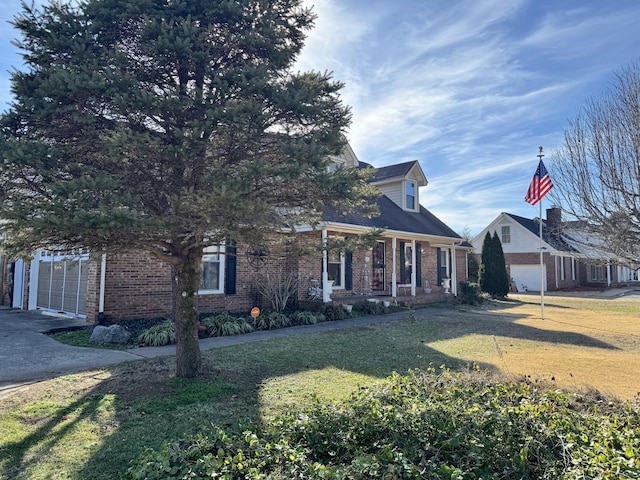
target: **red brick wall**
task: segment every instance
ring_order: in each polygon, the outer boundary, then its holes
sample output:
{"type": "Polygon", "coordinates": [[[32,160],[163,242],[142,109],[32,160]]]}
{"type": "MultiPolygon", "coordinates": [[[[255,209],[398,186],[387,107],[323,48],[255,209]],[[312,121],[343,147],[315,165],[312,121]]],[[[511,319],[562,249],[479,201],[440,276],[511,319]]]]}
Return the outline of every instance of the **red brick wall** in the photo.
{"type": "Polygon", "coordinates": [[[170,315],[172,310],[172,293],[170,271],[169,265],[147,254],[141,253],[123,253],[119,254],[108,254],[106,262],[106,273],[104,314],[110,320],[115,320],[135,318],[150,318],[170,315]]]}

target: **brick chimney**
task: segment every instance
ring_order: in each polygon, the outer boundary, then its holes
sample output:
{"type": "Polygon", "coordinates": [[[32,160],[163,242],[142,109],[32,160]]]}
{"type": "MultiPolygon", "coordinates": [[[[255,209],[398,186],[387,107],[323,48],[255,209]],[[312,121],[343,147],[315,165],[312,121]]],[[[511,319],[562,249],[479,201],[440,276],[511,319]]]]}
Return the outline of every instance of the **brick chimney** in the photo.
{"type": "Polygon", "coordinates": [[[556,206],[546,210],[546,223],[547,231],[551,234],[559,234],[562,229],[562,211],[561,207],[556,206]]]}

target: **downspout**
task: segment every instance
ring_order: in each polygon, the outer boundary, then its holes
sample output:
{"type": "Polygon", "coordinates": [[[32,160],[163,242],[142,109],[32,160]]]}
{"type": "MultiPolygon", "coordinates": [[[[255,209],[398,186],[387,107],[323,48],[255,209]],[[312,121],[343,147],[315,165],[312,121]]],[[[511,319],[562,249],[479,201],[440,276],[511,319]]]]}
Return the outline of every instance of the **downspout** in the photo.
{"type": "Polygon", "coordinates": [[[105,296],[106,274],[106,255],[104,252],[101,257],[100,279],[99,292],[99,302],[98,323],[102,323],[104,320],[104,310],[105,296]]]}

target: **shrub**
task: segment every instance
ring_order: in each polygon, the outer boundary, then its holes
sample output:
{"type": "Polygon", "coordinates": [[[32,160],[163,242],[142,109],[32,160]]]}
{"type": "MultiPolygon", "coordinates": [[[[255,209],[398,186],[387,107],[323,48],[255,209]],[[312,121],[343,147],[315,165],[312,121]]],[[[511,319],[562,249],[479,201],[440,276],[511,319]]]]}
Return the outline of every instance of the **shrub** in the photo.
{"type": "Polygon", "coordinates": [[[260,276],[255,280],[254,285],[257,291],[261,296],[264,301],[268,302],[271,308],[276,312],[283,312],[289,305],[295,301],[300,283],[297,274],[281,270],[276,272],[269,272],[260,276]]]}
{"type": "Polygon", "coordinates": [[[640,471],[637,461],[640,450],[640,405],[607,403],[595,395],[563,392],[536,382],[524,381],[500,382],[480,372],[458,373],[431,369],[427,372],[414,372],[407,376],[394,375],[377,386],[359,390],[348,401],[324,405],[317,402],[300,411],[291,409],[263,426],[232,435],[216,428],[209,437],[200,436],[164,445],[161,451],[146,450],[128,469],[128,478],[145,479],[173,478],[177,479],[232,478],[329,479],[359,478],[446,479],[456,478],[515,479],[637,478],[640,471]]]}
{"type": "Polygon", "coordinates": [[[294,325],[312,325],[318,323],[318,315],[312,312],[308,311],[297,311],[290,314],[291,323],[294,325]]]}
{"type": "Polygon", "coordinates": [[[324,315],[327,321],[333,321],[345,319],[350,317],[350,315],[341,305],[333,303],[324,303],[320,309],[320,313],[324,315]]]}
{"type": "Polygon", "coordinates": [[[129,468],[127,478],[193,478],[268,478],[291,479],[395,478],[412,479],[476,478],[491,479],[516,478],[559,479],[594,478],[637,478],[640,468],[637,462],[640,444],[640,405],[606,403],[597,395],[562,392],[538,382],[522,381],[500,382],[481,372],[455,373],[431,369],[427,372],[414,372],[407,376],[394,375],[376,386],[357,391],[348,401],[324,405],[317,401],[303,410],[290,409],[266,425],[231,435],[217,428],[210,437],[199,436],[164,445],[161,451],[146,450],[129,468]]]}
{"type": "Polygon", "coordinates": [[[387,309],[382,302],[361,301],[355,304],[353,308],[358,311],[364,314],[369,315],[378,315],[386,313],[387,309]]]}
{"type": "Polygon", "coordinates": [[[459,284],[459,293],[458,298],[460,302],[464,304],[475,305],[483,303],[483,299],[482,294],[480,290],[479,284],[466,281],[460,281],[459,284]]]}
{"type": "Polygon", "coordinates": [[[258,330],[269,330],[287,327],[291,325],[291,322],[287,315],[277,312],[270,312],[259,315],[255,320],[255,328],[258,330]]]}
{"type": "Polygon", "coordinates": [[[254,328],[251,323],[244,318],[236,317],[228,313],[222,313],[217,315],[207,317],[202,320],[202,322],[207,328],[207,333],[210,337],[223,336],[228,336],[252,332],[254,328]]]}
{"type": "Polygon", "coordinates": [[[175,327],[173,321],[167,320],[163,322],[147,329],[139,335],[138,340],[142,345],[149,346],[160,346],[174,344],[176,341],[175,327]]]}

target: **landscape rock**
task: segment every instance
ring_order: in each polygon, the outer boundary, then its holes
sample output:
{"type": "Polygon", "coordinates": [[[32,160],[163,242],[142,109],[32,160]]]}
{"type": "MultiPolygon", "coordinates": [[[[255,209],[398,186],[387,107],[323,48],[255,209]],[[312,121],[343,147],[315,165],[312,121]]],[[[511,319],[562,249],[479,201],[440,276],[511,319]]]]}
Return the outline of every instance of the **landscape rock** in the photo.
{"type": "Polygon", "coordinates": [[[94,328],[91,336],[90,341],[94,343],[103,343],[126,344],[129,340],[131,335],[123,326],[115,324],[108,327],[99,325],[94,328]]]}

